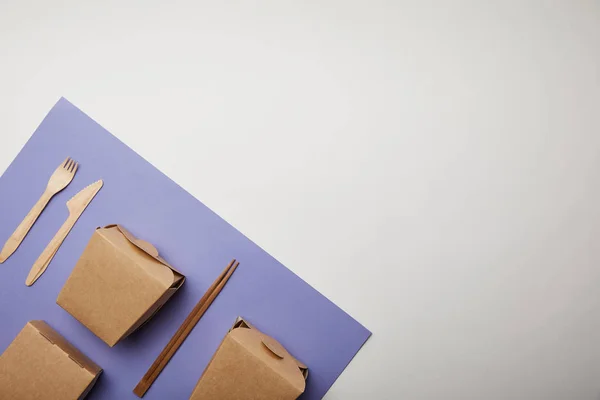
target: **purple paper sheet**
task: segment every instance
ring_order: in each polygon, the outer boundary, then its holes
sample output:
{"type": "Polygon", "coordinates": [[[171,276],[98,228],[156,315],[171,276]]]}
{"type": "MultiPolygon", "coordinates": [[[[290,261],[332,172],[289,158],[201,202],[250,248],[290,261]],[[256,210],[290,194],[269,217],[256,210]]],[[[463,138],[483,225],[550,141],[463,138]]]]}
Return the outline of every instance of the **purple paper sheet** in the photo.
{"type": "Polygon", "coordinates": [[[224,289],[146,395],[147,399],[187,399],[212,355],[237,316],[243,316],[258,328],[277,339],[294,355],[309,367],[309,377],[303,399],[321,399],[371,334],[360,324],[184,190],[66,100],[60,99],[0,179],[0,248],[42,193],[50,174],[69,155],[81,164],[72,183],[52,200],[20,247],[0,268],[0,352],[4,350],[28,320],[44,319],[105,370],[89,399],[135,399],[132,390],[208,287],[233,257],[240,261],[240,266],[224,289]],[[137,236],[154,244],[169,263],[186,275],[187,280],[182,288],[147,325],[111,349],[55,303],[56,297],[96,227],[119,222],[137,236]],[[57,253],[45,274],[30,288],[24,284],[29,269],[67,217],[66,201],[82,188],[99,179],[104,179],[104,186],[83,214],[57,253]]]}

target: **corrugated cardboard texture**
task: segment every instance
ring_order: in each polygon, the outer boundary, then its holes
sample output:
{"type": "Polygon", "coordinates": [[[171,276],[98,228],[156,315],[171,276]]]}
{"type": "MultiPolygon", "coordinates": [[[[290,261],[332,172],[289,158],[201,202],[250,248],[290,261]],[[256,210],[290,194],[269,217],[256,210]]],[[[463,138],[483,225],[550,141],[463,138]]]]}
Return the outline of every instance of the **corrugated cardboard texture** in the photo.
{"type": "Polygon", "coordinates": [[[57,298],[57,303],[111,347],[138,328],[152,316],[175,292],[183,283],[185,278],[160,258],[155,248],[147,242],[137,239],[121,226],[111,225],[104,228],[98,228],[93,234],[87,246],[57,298]]]}
{"type": "Polygon", "coordinates": [[[54,399],[68,400],[83,399],[91,389],[102,372],[101,368],[74,347],[43,321],[29,321],[0,357],[0,399],[13,400],[31,400],[54,399]]]}
{"type": "Polygon", "coordinates": [[[276,340],[264,334],[243,320],[238,320],[230,332],[226,335],[197,384],[189,400],[295,400],[305,391],[306,367],[289,354],[276,340]]]}

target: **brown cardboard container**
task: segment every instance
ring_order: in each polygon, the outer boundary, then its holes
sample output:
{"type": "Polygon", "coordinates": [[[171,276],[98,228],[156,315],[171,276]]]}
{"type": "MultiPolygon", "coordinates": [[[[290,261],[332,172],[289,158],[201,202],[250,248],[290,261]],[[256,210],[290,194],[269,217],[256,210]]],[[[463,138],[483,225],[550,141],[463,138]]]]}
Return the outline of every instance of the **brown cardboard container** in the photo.
{"type": "Polygon", "coordinates": [[[109,225],[94,232],[88,244],[58,296],[57,304],[67,311],[111,347],[137,329],[150,319],[183,284],[185,277],[165,262],[151,244],[136,238],[123,227],[118,225],[109,225]]]}
{"type": "Polygon", "coordinates": [[[72,345],[64,338],[43,321],[29,321],[0,357],[0,399],[23,400],[57,399],[72,400],[85,398],[94,385],[103,370],[72,345]]]}
{"type": "Polygon", "coordinates": [[[287,352],[285,348],[274,339],[264,334],[252,326],[245,320],[239,318],[225,337],[203,373],[189,400],[291,400],[296,399],[305,391],[305,381],[308,375],[308,368],[287,352]]]}

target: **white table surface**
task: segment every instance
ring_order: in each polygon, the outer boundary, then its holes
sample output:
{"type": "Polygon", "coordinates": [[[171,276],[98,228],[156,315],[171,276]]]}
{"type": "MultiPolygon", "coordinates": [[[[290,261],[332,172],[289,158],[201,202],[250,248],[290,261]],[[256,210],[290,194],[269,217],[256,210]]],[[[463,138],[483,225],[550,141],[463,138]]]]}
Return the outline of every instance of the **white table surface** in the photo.
{"type": "Polygon", "coordinates": [[[592,1],[535,2],[531,1],[256,1],[252,2],[186,1],[0,1],[0,172],[5,170],[47,112],[63,95],[374,332],[373,336],[327,395],[326,399],[358,399],[597,400],[600,395],[600,143],[600,2],[592,1]]]}

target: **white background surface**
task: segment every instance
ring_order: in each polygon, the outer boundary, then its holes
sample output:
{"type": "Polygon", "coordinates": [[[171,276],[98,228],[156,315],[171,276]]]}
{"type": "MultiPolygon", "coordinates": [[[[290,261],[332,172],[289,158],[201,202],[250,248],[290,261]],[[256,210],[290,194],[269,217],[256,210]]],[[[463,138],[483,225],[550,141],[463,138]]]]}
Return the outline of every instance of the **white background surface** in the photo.
{"type": "Polygon", "coordinates": [[[333,399],[594,399],[600,399],[600,52],[600,3],[596,1],[533,2],[301,1],[210,2],[206,1],[0,1],[0,171],[4,171],[54,103],[63,95],[374,332],[373,336],[325,398],[333,399]]]}

